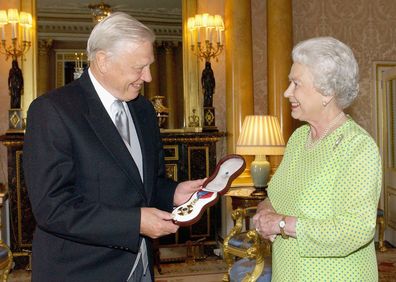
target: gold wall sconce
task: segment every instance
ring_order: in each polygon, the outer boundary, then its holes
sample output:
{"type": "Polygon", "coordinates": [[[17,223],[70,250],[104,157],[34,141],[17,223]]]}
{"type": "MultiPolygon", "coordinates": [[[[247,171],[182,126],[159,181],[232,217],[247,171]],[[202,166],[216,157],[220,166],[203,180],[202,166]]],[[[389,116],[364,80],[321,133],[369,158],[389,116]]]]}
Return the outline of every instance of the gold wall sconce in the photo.
{"type": "Polygon", "coordinates": [[[13,60],[24,55],[29,49],[31,45],[31,38],[32,18],[31,14],[23,11],[19,12],[18,9],[8,9],[8,11],[4,10],[0,10],[1,41],[2,41],[0,52],[6,55],[6,59],[11,56],[13,60]],[[10,39],[11,43],[7,42],[6,37],[6,28],[11,25],[11,37],[10,39]]]}
{"type": "Polygon", "coordinates": [[[190,32],[191,44],[191,48],[194,53],[200,58],[204,58],[206,62],[210,62],[210,59],[213,58],[217,60],[217,56],[220,54],[223,49],[223,43],[222,34],[224,31],[224,23],[222,17],[219,15],[211,15],[207,13],[202,14],[198,14],[193,17],[188,18],[188,28],[190,32]]]}
{"type": "Polygon", "coordinates": [[[10,94],[9,127],[7,133],[16,133],[23,132],[24,127],[21,106],[21,97],[23,94],[23,76],[18,64],[18,58],[22,58],[31,47],[31,38],[32,18],[31,14],[23,11],[19,12],[18,9],[8,9],[8,11],[4,10],[0,10],[1,45],[0,52],[6,56],[6,61],[10,56],[12,59],[12,66],[9,72],[8,85],[10,94]],[[8,34],[6,31],[10,28],[11,30],[11,34],[10,38],[6,38],[8,34]]]}
{"type": "Polygon", "coordinates": [[[190,33],[191,49],[195,55],[201,59],[205,59],[205,67],[201,76],[201,83],[204,97],[203,114],[204,119],[203,124],[203,131],[217,131],[217,127],[215,125],[215,109],[213,106],[213,97],[215,90],[215,77],[210,63],[211,59],[218,60],[218,55],[223,51],[223,38],[222,34],[224,31],[224,23],[222,17],[219,15],[211,15],[207,13],[202,14],[198,14],[193,17],[188,18],[187,26],[190,33]]]}

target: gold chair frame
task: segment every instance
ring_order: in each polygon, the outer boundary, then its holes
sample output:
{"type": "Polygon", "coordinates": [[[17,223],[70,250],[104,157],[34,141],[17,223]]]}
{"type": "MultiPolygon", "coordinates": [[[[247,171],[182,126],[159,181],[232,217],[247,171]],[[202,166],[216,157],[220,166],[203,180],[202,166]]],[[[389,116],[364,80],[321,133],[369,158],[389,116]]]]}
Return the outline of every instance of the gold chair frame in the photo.
{"type": "Polygon", "coordinates": [[[387,249],[385,245],[384,237],[385,229],[385,224],[384,211],[382,210],[378,210],[377,213],[377,218],[376,222],[378,226],[378,249],[380,252],[384,252],[388,250],[387,249]]]}
{"type": "Polygon", "coordinates": [[[1,280],[2,282],[6,282],[8,280],[8,276],[12,266],[13,260],[13,256],[11,251],[7,245],[1,240],[0,241],[0,248],[6,249],[8,252],[8,257],[2,261],[0,261],[0,268],[1,276],[0,274],[1,280]]]}
{"type": "Polygon", "coordinates": [[[246,223],[256,212],[256,207],[250,207],[246,208],[237,208],[232,213],[232,217],[235,223],[228,236],[224,239],[223,247],[224,259],[228,267],[228,272],[224,275],[223,280],[225,282],[230,282],[230,271],[235,261],[235,257],[254,259],[256,262],[255,266],[252,272],[246,275],[242,282],[255,282],[260,276],[264,268],[264,258],[271,253],[271,245],[268,240],[263,239],[255,230],[243,230],[246,223]],[[246,240],[253,243],[249,248],[237,247],[230,245],[229,242],[234,236],[243,234],[246,240]]]}

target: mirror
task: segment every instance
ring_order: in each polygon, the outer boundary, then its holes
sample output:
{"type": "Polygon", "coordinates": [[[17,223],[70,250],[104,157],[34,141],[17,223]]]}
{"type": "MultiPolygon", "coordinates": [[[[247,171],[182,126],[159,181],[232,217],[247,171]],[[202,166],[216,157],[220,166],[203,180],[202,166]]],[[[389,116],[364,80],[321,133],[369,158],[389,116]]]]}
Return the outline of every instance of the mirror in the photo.
{"type": "MultiPolygon", "coordinates": [[[[200,118],[201,100],[198,94],[198,84],[199,78],[197,58],[190,51],[186,24],[187,18],[196,13],[197,0],[172,0],[168,1],[142,0],[131,2],[127,0],[115,0],[110,3],[113,11],[125,11],[141,21],[155,31],[158,60],[158,79],[157,83],[152,82],[146,85],[143,94],[150,98],[154,96],[166,96],[165,106],[169,106],[170,111],[173,115],[174,119],[168,124],[166,128],[176,129],[188,127],[189,116],[196,110],[196,115],[200,118]],[[175,71],[169,70],[169,65],[163,62],[167,60],[173,63],[175,71]],[[173,55],[169,55],[170,45],[173,55]]],[[[63,85],[71,76],[75,62],[74,53],[85,52],[86,41],[93,26],[91,15],[87,5],[92,4],[90,0],[71,0],[66,2],[59,0],[36,0],[37,14],[38,61],[37,80],[37,94],[41,95],[51,89],[63,85]]]]}

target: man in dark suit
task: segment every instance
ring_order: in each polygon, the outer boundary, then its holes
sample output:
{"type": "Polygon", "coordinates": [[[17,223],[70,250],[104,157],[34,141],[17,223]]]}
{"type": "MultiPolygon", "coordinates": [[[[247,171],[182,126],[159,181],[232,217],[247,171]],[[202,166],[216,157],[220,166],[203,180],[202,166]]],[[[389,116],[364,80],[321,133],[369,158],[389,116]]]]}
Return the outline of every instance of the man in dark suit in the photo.
{"type": "Polygon", "coordinates": [[[138,95],[144,82],[151,82],[150,65],[154,61],[153,48],[154,35],[150,29],[124,13],[114,13],[95,26],[88,40],[87,50],[90,67],[79,79],[59,89],[54,90],[34,100],[29,108],[24,149],[24,171],[31,203],[37,226],[33,241],[33,264],[32,281],[46,282],[113,281],[153,281],[153,261],[150,239],[176,232],[179,227],[172,222],[171,209],[183,203],[203,184],[203,180],[188,181],[177,184],[165,177],[162,143],[153,106],[145,97],[138,95]]]}

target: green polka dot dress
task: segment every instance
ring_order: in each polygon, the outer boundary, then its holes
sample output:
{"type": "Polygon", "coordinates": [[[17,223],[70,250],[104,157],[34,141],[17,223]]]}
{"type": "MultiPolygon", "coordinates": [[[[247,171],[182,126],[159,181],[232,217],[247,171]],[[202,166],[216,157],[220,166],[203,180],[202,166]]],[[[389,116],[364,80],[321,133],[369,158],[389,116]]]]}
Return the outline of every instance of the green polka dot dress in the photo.
{"type": "Polygon", "coordinates": [[[367,132],[349,118],[345,123],[310,149],[305,147],[310,126],[305,125],[297,129],[290,138],[282,162],[269,184],[268,195],[275,210],[279,213],[298,217],[296,229],[297,239],[277,237],[273,244],[272,281],[285,281],[289,282],[304,281],[378,281],[376,257],[373,238],[375,233],[377,207],[381,188],[382,169],[377,145],[367,132]]]}

